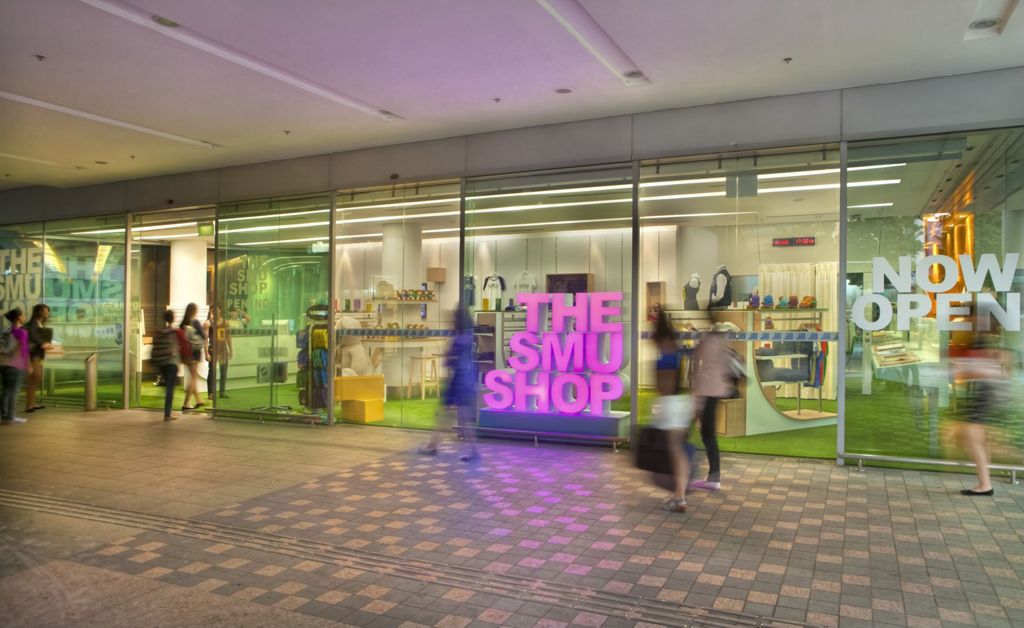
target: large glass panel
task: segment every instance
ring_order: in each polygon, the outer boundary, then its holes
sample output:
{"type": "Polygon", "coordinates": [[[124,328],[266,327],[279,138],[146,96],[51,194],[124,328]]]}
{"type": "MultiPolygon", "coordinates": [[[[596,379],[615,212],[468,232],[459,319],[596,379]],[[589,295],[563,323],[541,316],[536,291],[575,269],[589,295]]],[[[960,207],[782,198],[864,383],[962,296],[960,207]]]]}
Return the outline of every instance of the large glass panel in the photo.
{"type": "Polygon", "coordinates": [[[47,222],[43,244],[43,297],[50,310],[48,326],[52,328],[54,349],[47,354],[43,374],[43,393],[58,403],[83,405],[86,397],[86,361],[95,360],[97,365],[96,399],[99,407],[123,407],[124,372],[125,222],[124,216],[54,221],[47,222]]]}
{"type": "Polygon", "coordinates": [[[338,191],[337,198],[336,284],[335,325],[337,332],[336,383],[337,421],[433,429],[445,375],[443,355],[459,295],[459,182],[438,181],[338,191]]]}
{"type": "MultiPolygon", "coordinates": [[[[646,162],[641,166],[640,195],[641,250],[639,267],[641,308],[652,322],[654,308],[661,305],[682,335],[684,348],[683,387],[689,389],[688,371],[698,339],[717,322],[732,330],[730,345],[744,360],[748,377],[737,397],[717,402],[715,431],[722,450],[827,458],[835,457],[837,388],[835,344],[840,316],[837,311],[839,174],[838,151],[834,146],[814,149],[767,151],[754,154],[646,162]]],[[[640,422],[648,421],[653,397],[655,348],[651,342],[640,340],[640,422]]]]}
{"type": "Polygon", "coordinates": [[[483,384],[478,423],[482,428],[620,437],[628,434],[630,425],[630,358],[633,256],[632,237],[632,167],[621,166],[474,179],[466,182],[465,263],[462,279],[466,305],[472,309],[475,325],[475,361],[483,384]]]}
{"type": "Polygon", "coordinates": [[[216,412],[284,419],[326,421],[327,403],[323,372],[328,359],[326,323],[328,316],[330,197],[324,196],[264,200],[218,206],[217,220],[216,296],[211,345],[220,356],[214,360],[217,369],[226,374],[224,392],[220,393],[219,373],[216,412]]]}
{"type": "MultiPolygon", "coordinates": [[[[200,322],[208,322],[210,313],[207,304],[212,303],[214,252],[214,207],[133,215],[131,251],[131,291],[129,325],[129,376],[130,404],[134,407],[162,409],[165,395],[164,381],[157,368],[150,363],[153,337],[164,325],[164,314],[168,309],[175,313],[175,325],[179,325],[189,302],[199,305],[196,316],[200,322]]],[[[208,381],[211,373],[216,377],[216,368],[212,368],[205,351],[199,357],[197,390],[203,400],[211,393],[208,381]]],[[[180,366],[172,408],[176,411],[183,406],[187,370],[180,366]]]]}
{"type": "MultiPolygon", "coordinates": [[[[14,308],[19,308],[25,313],[26,321],[36,303],[44,302],[44,238],[42,222],[17,225],[5,225],[0,228],[0,315],[14,308]]],[[[0,327],[6,330],[10,326],[5,318],[0,317],[0,327]]],[[[18,402],[18,413],[21,417],[25,404],[18,402]]]]}
{"type": "Polygon", "coordinates": [[[987,423],[993,461],[1021,463],[1022,419],[1019,359],[1022,348],[1019,301],[1024,279],[1022,243],[1024,232],[1024,130],[1008,130],[850,144],[849,152],[847,301],[850,314],[847,373],[845,451],[854,453],[901,457],[967,459],[961,439],[966,420],[987,423]],[[989,376],[979,377],[976,366],[987,364],[981,346],[1001,356],[989,376]],[[897,184],[881,187],[864,184],[874,178],[893,179],[897,184]],[[982,394],[994,379],[999,393],[982,394]],[[992,402],[988,410],[977,406],[982,402],[992,402]]]}

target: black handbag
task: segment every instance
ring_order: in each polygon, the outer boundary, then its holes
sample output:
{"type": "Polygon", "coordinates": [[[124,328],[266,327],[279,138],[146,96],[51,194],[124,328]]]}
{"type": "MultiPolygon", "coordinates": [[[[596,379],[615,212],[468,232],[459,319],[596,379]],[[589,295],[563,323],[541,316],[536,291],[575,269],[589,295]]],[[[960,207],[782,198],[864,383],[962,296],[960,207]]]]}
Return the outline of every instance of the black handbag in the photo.
{"type": "Polygon", "coordinates": [[[672,460],[669,453],[669,445],[668,432],[654,427],[646,426],[639,428],[636,445],[636,464],[639,469],[656,473],[674,475],[674,470],[672,460]]]}

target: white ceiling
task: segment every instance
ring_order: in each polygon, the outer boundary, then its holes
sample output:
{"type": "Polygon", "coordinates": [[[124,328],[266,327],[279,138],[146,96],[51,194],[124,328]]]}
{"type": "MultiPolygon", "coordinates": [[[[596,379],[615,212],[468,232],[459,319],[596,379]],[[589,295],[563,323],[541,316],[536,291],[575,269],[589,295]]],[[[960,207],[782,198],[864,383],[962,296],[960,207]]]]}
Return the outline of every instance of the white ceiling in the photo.
{"type": "Polygon", "coordinates": [[[651,80],[651,84],[627,88],[580,45],[536,1],[517,0],[132,0],[137,8],[175,20],[186,29],[336,91],[398,114],[403,119],[390,123],[292,87],[75,0],[0,0],[0,90],[110,118],[216,144],[213,149],[193,146],[0,98],[0,188],[30,185],[71,186],[610,115],[1011,67],[1024,60],[1024,21],[1019,10],[1000,36],[964,41],[964,35],[978,8],[1006,0],[642,0],[581,0],[582,5],[651,80]],[[574,90],[566,96],[554,92],[563,86],[574,90]]]}

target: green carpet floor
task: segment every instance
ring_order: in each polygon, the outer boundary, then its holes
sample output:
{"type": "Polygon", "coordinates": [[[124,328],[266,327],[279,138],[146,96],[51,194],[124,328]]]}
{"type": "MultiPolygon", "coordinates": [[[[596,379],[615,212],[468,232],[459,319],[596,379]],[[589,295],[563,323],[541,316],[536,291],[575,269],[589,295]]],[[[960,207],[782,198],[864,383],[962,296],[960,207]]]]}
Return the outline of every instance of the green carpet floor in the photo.
{"type": "MultiPolygon", "coordinates": [[[[847,452],[923,458],[932,457],[937,453],[929,450],[929,429],[926,406],[903,384],[876,380],[872,395],[862,395],[859,389],[849,389],[847,397],[846,445],[847,452]]],[[[836,426],[824,426],[751,436],[718,438],[723,451],[810,458],[830,459],[836,456],[836,426]]],[[[385,419],[375,425],[431,430],[435,427],[438,408],[438,398],[423,399],[392,399],[385,403],[385,419]]],[[[1019,452],[1024,444],[1024,412],[1021,407],[1008,408],[1005,418],[989,429],[994,461],[1020,463],[1024,458],[1019,452]]],[[[256,387],[228,390],[228,398],[219,400],[218,407],[222,409],[248,411],[273,404],[269,386],[261,385],[256,387]]],[[[951,407],[939,410],[938,430],[941,456],[961,457],[950,437],[956,427],[958,415],[951,407]]],[[[141,388],[138,402],[142,408],[162,409],[164,389],[146,381],[141,388]]],[[[300,409],[297,392],[292,383],[275,387],[274,404],[300,409]]],[[[121,386],[115,383],[102,383],[98,391],[98,398],[112,407],[119,407],[121,386]]],[[[66,385],[56,388],[54,398],[80,403],[84,395],[80,385],[66,385]]],[[[650,415],[650,406],[657,395],[646,389],[639,392],[640,422],[644,423],[650,415]]],[[[796,399],[779,398],[776,405],[780,411],[795,409],[796,399]]],[[[613,410],[629,410],[631,398],[627,395],[613,403],[613,410]]],[[[825,400],[824,409],[836,412],[836,401],[825,400]]],[[[178,388],[174,408],[180,408],[184,393],[178,388]]],[[[695,432],[692,436],[695,443],[700,443],[695,432]]]]}

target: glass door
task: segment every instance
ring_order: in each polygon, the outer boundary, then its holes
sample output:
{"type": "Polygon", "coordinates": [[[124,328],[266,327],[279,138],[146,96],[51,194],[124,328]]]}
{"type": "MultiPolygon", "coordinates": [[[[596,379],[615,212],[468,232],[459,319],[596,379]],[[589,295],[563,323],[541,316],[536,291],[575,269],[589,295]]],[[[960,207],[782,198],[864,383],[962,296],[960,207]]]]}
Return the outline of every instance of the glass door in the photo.
{"type": "MultiPolygon", "coordinates": [[[[130,305],[128,339],[128,371],[129,403],[131,407],[162,409],[165,397],[165,383],[157,368],[150,361],[154,335],[165,326],[164,315],[169,310],[174,314],[174,326],[179,325],[189,303],[197,304],[195,317],[201,323],[207,319],[213,278],[211,272],[214,237],[214,208],[206,207],[132,216],[130,305]]],[[[197,390],[204,402],[208,396],[209,361],[203,351],[198,366],[197,390]]],[[[183,406],[185,379],[191,375],[181,366],[172,405],[175,412],[183,406]]]]}

